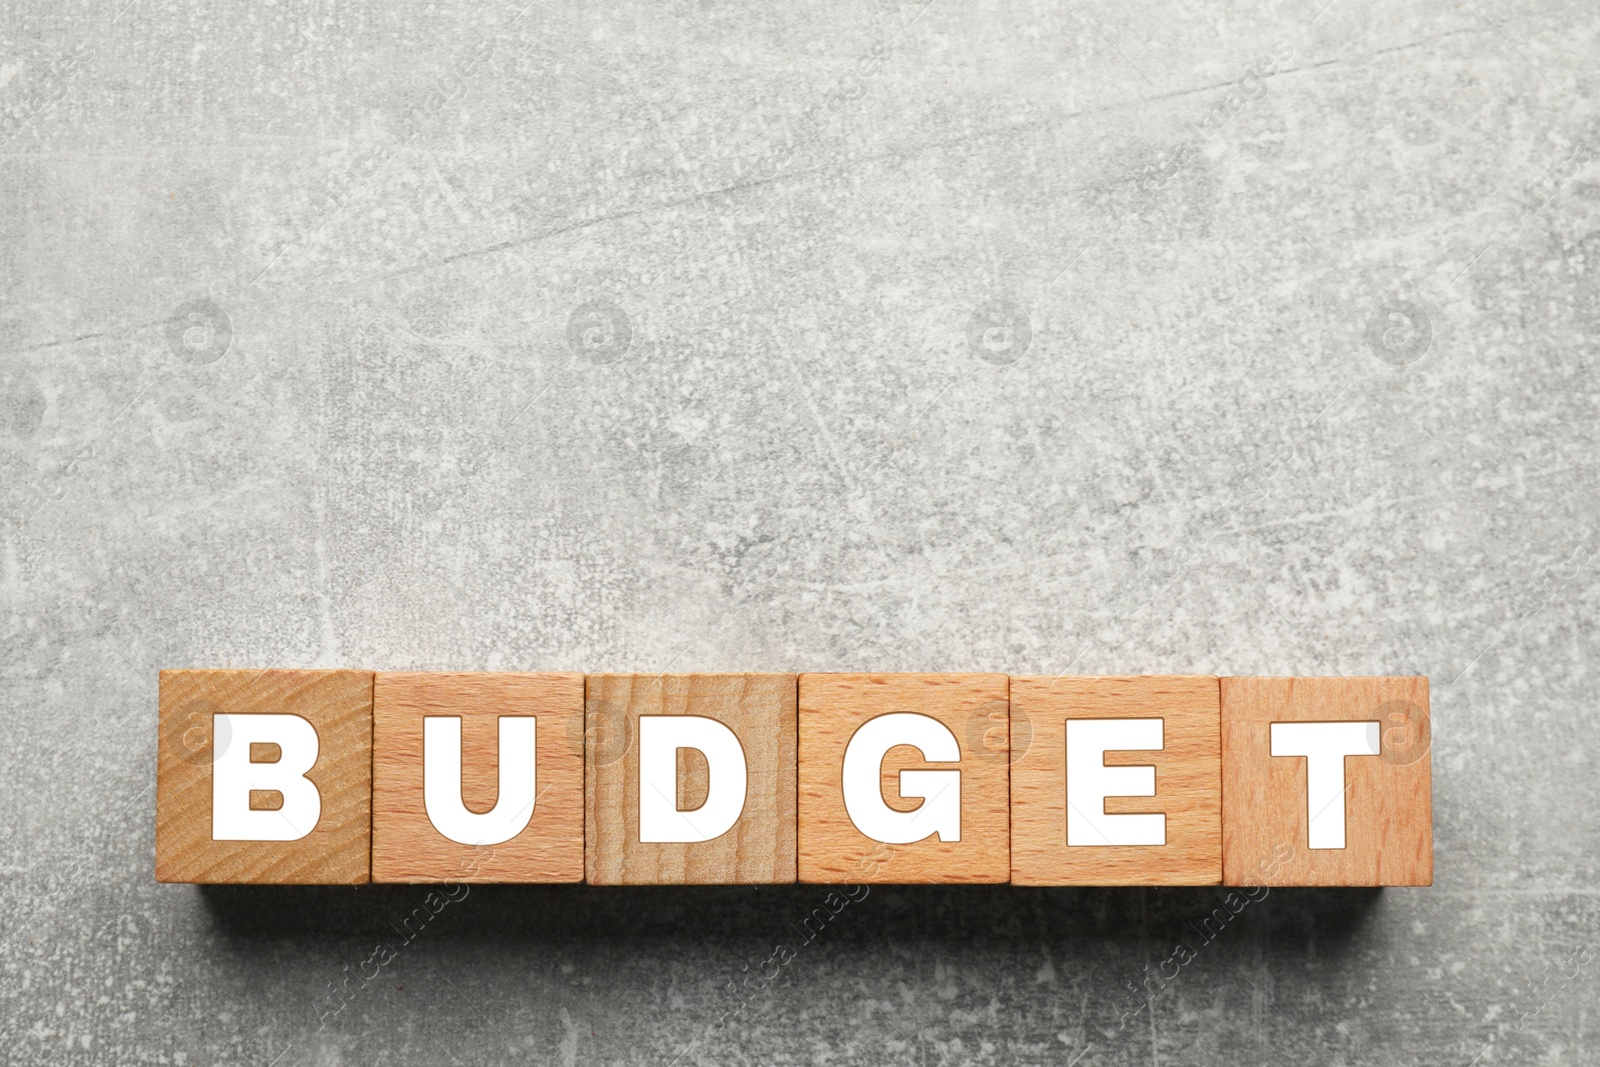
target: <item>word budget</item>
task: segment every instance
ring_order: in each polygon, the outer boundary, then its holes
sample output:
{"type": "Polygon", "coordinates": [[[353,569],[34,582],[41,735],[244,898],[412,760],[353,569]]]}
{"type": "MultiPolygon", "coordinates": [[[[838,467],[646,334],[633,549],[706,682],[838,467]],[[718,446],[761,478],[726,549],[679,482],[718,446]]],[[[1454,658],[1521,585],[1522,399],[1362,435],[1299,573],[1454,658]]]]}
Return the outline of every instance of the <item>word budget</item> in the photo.
{"type": "Polygon", "coordinates": [[[155,873],[160,881],[203,883],[588,883],[594,885],[776,883],[1008,883],[1020,885],[1190,885],[1419,886],[1432,884],[1431,782],[1428,681],[1421,677],[1020,676],[1000,674],[745,673],[737,674],[426,673],[272,669],[161,672],[155,873]]]}

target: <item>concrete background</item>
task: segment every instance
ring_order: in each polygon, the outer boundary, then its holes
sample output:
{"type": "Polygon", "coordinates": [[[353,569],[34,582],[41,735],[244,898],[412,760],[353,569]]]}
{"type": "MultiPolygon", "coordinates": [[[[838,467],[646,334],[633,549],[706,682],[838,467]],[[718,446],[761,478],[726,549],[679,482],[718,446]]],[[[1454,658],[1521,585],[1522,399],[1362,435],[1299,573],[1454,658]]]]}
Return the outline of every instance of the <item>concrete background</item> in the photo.
{"type": "Polygon", "coordinates": [[[0,7],[0,597],[2,627],[0,1050],[8,1063],[1349,1064],[1593,1064],[1600,1055],[1596,781],[1597,339],[1600,335],[1600,11],[1560,0],[1365,0],[782,4],[325,3],[6,0],[0,7]],[[446,908],[335,1016],[333,990],[422,898],[418,889],[284,890],[157,886],[152,877],[156,670],[195,665],[495,669],[969,669],[1019,672],[1426,673],[1433,681],[1437,880],[1430,890],[1276,892],[1251,907],[1139,1012],[1131,989],[1216,902],[1216,891],[874,890],[727,1019],[732,993],[820,899],[817,890],[482,888],[446,908]]]}

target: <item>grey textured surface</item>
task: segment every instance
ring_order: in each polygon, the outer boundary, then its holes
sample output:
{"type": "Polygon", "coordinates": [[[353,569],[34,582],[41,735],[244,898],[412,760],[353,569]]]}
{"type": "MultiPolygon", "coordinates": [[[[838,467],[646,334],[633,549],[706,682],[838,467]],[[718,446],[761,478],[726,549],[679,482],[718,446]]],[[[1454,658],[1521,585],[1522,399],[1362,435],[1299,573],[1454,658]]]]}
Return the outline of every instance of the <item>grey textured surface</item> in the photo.
{"type": "Polygon", "coordinates": [[[1596,664],[1600,289],[1600,12],[1581,2],[1091,2],[574,5],[6,0],[0,7],[0,422],[3,751],[0,755],[0,1057],[12,1063],[1421,1064],[1600,1063],[1596,664]],[[205,891],[152,882],[156,669],[190,665],[594,669],[966,669],[1022,672],[1427,673],[1434,681],[1437,880],[1428,891],[1276,892],[1248,909],[1139,1011],[1132,990],[1218,898],[1196,891],[873,890],[772,978],[763,963],[821,895],[815,890],[478,889],[446,909],[336,1015],[333,992],[421,898],[410,889],[205,891]]]}

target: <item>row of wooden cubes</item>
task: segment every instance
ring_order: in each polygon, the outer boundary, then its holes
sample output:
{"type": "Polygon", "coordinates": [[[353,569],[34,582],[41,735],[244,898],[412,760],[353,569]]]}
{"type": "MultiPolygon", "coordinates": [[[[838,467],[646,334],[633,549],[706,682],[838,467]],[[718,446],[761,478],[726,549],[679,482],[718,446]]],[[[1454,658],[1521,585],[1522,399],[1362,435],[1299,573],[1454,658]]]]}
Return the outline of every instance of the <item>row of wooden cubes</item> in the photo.
{"type": "Polygon", "coordinates": [[[602,885],[769,883],[1005,883],[1028,885],[1429,885],[1433,876],[1427,678],[1023,677],[998,674],[637,674],[176,670],[161,672],[156,855],[158,880],[201,883],[580,882],[602,885]]]}

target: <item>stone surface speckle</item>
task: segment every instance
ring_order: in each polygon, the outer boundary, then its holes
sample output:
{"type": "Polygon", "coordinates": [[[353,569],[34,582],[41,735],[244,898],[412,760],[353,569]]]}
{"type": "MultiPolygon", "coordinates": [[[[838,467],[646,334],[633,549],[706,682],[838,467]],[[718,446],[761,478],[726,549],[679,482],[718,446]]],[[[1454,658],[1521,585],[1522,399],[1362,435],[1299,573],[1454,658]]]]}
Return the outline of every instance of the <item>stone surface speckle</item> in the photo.
{"type": "Polygon", "coordinates": [[[1388,4],[1370,0],[789,4],[355,3],[8,0],[0,17],[0,487],[0,1058],[15,1064],[1324,1064],[1586,1064],[1600,1047],[1600,810],[1595,804],[1600,408],[1600,11],[1569,0],[1388,4]],[[806,944],[795,930],[822,890],[479,887],[443,905],[412,941],[395,933],[425,890],[160,887],[151,877],[157,669],[254,665],[461,669],[1425,673],[1433,680],[1437,877],[1431,890],[1271,892],[1201,944],[1218,891],[875,887],[806,944]]]}

